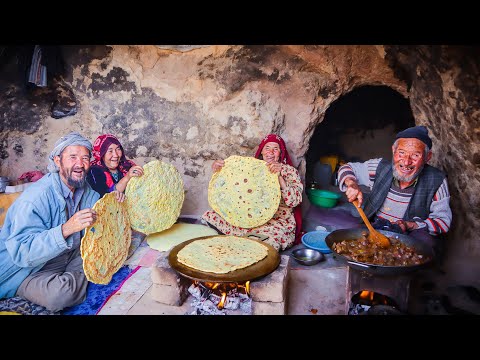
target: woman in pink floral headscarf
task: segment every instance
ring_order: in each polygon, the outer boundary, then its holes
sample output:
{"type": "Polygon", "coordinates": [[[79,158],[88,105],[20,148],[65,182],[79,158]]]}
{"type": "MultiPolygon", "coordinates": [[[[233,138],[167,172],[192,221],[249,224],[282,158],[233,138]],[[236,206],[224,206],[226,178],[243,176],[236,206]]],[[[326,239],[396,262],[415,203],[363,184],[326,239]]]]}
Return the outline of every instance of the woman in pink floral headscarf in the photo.
{"type": "Polygon", "coordinates": [[[143,167],[136,165],[132,160],[127,160],[122,146],[117,138],[111,134],[105,134],[100,136],[94,141],[92,154],[95,160],[92,160],[90,169],[87,176],[87,180],[93,189],[99,193],[101,197],[105,194],[114,191],[119,201],[124,201],[124,193],[129,180],[133,177],[138,177],[143,175],[143,167]]]}
{"type": "MultiPolygon", "coordinates": [[[[202,219],[222,233],[228,235],[243,236],[249,234],[261,234],[269,237],[265,241],[279,251],[284,250],[299,242],[301,235],[301,215],[300,206],[302,199],[303,186],[298,171],[294,168],[286,148],[284,140],[279,136],[275,134],[269,134],[261,142],[254,157],[265,161],[271,172],[278,174],[281,191],[281,199],[279,207],[273,218],[263,225],[255,228],[247,229],[231,225],[217,213],[211,209],[203,214],[202,219]]],[[[224,165],[224,160],[215,160],[212,166],[213,171],[219,171],[224,165]]]]}

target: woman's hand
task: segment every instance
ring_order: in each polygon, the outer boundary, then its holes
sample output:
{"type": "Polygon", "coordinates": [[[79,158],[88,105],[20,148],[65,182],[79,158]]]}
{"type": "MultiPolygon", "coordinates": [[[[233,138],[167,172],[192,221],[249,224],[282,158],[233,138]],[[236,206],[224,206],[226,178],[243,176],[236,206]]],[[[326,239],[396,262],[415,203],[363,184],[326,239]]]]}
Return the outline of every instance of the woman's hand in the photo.
{"type": "Polygon", "coordinates": [[[138,177],[143,176],[144,172],[143,168],[141,166],[137,165],[136,165],[134,166],[133,166],[129,169],[128,174],[127,172],[129,178],[136,177],[138,177]]]}
{"type": "Polygon", "coordinates": [[[117,190],[115,190],[111,192],[115,193],[116,200],[121,203],[122,202],[125,200],[125,195],[124,193],[117,190]]]}
{"type": "MultiPolygon", "coordinates": [[[[118,180],[120,181],[115,185],[115,190],[116,190],[121,193],[123,193],[124,192],[126,188],[128,183],[132,177],[139,177],[143,176],[144,172],[143,168],[138,165],[134,165],[136,166],[132,166],[122,179],[118,180]]],[[[118,196],[117,199],[118,201],[118,196]]]]}
{"type": "Polygon", "coordinates": [[[225,164],[224,160],[215,160],[212,165],[212,170],[215,172],[219,171],[225,164]]]}
{"type": "Polygon", "coordinates": [[[280,177],[280,173],[282,168],[282,164],[278,162],[272,162],[268,163],[267,161],[267,167],[269,168],[270,172],[274,174],[278,174],[280,177]]]}
{"type": "Polygon", "coordinates": [[[267,168],[268,166],[270,172],[278,175],[278,178],[281,190],[286,189],[287,185],[285,180],[281,174],[282,164],[278,162],[267,162],[267,168]]]}

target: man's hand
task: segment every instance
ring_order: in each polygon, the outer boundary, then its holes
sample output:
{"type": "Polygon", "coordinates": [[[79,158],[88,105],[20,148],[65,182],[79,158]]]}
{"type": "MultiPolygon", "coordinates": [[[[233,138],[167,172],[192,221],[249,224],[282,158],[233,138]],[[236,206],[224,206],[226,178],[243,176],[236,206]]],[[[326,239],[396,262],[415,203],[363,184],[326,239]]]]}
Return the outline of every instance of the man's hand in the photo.
{"type": "Polygon", "coordinates": [[[417,223],[413,221],[397,220],[395,223],[399,225],[401,228],[403,232],[410,231],[411,231],[418,228],[418,227],[417,223]]]}
{"type": "Polygon", "coordinates": [[[125,200],[125,195],[124,193],[117,190],[113,190],[115,191],[112,191],[115,195],[117,201],[121,203],[122,202],[125,200]]]}
{"type": "Polygon", "coordinates": [[[80,231],[94,224],[96,220],[97,216],[96,212],[89,208],[78,211],[74,214],[66,223],[62,225],[62,233],[65,238],[76,232],[80,231]]]}
{"type": "Polygon", "coordinates": [[[344,183],[347,187],[347,189],[345,193],[349,202],[352,202],[357,199],[358,201],[358,205],[361,206],[363,201],[363,194],[359,187],[359,186],[356,181],[350,178],[347,178],[344,183]]]}
{"type": "Polygon", "coordinates": [[[225,164],[224,160],[215,160],[212,165],[212,170],[215,172],[219,171],[225,164]]]}

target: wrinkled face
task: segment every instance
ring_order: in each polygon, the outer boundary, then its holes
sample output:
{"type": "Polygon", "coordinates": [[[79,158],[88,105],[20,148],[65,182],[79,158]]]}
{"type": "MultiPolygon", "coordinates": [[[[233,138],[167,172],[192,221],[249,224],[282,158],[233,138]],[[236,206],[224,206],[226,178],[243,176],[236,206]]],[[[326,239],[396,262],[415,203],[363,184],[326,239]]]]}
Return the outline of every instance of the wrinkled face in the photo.
{"type": "Polygon", "coordinates": [[[281,151],[280,150],[280,146],[278,143],[274,142],[270,142],[266,143],[261,152],[263,159],[267,162],[273,162],[271,161],[278,162],[278,159],[279,161],[281,151]]]}
{"type": "Polygon", "coordinates": [[[116,170],[119,165],[120,160],[122,156],[122,151],[120,146],[112,143],[108,148],[104,156],[103,155],[103,160],[108,169],[112,170],[116,170]]]}
{"type": "Polygon", "coordinates": [[[86,174],[90,166],[90,158],[91,156],[89,151],[86,147],[73,145],[74,146],[67,146],[63,151],[60,156],[56,156],[54,159],[55,164],[59,167],[60,171],[59,172],[63,182],[72,188],[79,188],[84,186],[86,179],[86,174]]]}
{"type": "Polygon", "coordinates": [[[415,138],[399,138],[397,144],[397,148],[392,147],[393,155],[393,176],[398,180],[402,182],[410,182],[414,180],[422,170],[426,162],[430,160],[431,156],[431,152],[428,153],[427,158],[425,158],[425,149],[426,145],[421,141],[415,138]]]}

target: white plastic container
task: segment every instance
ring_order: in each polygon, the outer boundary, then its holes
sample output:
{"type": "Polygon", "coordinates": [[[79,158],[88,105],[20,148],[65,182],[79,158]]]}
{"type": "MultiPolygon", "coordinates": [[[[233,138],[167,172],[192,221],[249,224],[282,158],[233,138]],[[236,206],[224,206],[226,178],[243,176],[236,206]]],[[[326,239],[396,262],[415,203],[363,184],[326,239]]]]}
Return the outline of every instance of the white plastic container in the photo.
{"type": "Polygon", "coordinates": [[[6,188],[9,183],[9,179],[10,178],[1,176],[0,179],[0,193],[2,193],[6,191],[6,188]]]}
{"type": "Polygon", "coordinates": [[[5,191],[6,194],[11,193],[20,192],[24,190],[26,188],[32,184],[34,184],[31,182],[29,183],[21,184],[14,186],[6,186],[5,191]]]}

